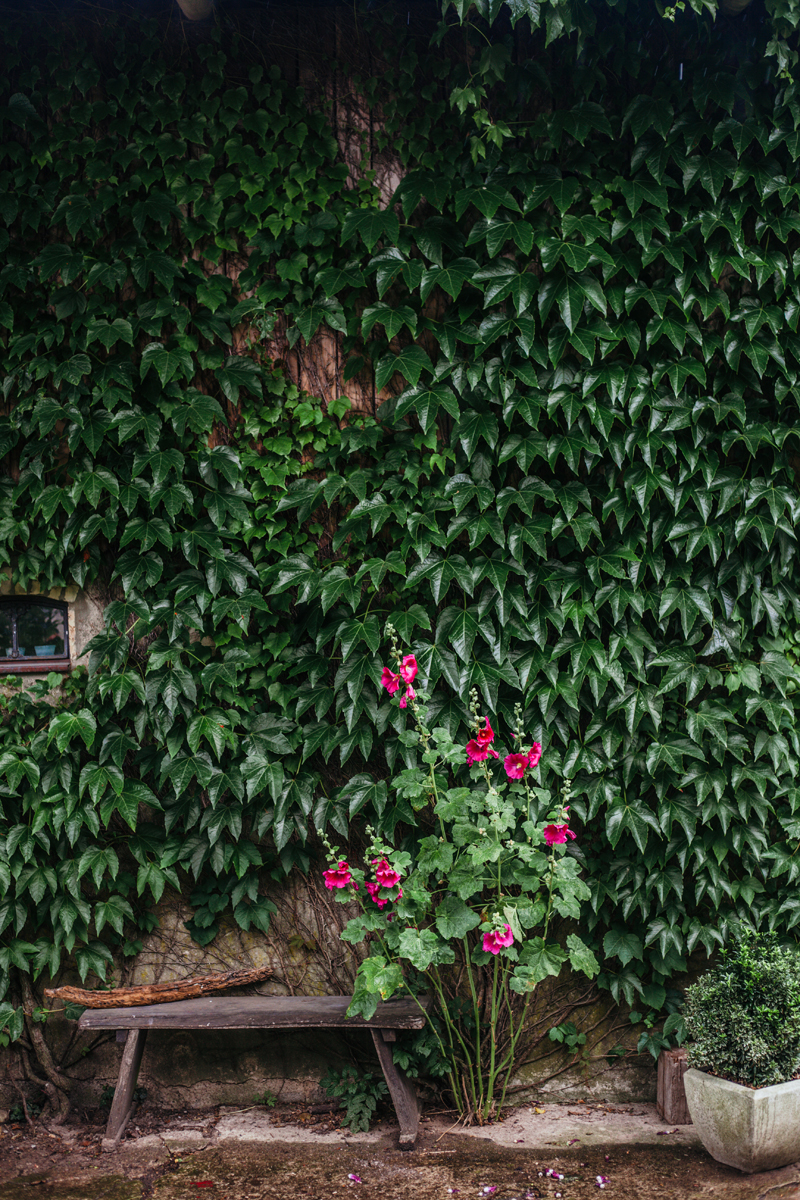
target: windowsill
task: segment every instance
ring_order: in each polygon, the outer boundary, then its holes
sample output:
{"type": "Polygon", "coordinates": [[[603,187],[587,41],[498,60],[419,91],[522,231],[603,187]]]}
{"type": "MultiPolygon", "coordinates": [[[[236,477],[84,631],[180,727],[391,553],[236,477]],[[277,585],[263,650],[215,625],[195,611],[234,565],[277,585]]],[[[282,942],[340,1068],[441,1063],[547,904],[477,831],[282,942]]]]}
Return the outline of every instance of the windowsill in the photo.
{"type": "Polygon", "coordinates": [[[70,659],[60,658],[47,658],[43,657],[36,659],[21,659],[17,660],[5,659],[0,659],[0,676],[6,675],[29,674],[45,675],[51,672],[66,673],[70,671],[72,667],[70,659]]]}

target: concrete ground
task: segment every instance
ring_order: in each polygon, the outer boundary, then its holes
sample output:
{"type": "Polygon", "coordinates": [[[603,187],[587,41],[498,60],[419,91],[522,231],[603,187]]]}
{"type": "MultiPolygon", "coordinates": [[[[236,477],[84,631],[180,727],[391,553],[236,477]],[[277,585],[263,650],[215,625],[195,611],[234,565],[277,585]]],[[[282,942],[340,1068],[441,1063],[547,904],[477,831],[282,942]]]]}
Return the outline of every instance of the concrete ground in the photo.
{"type": "Polygon", "coordinates": [[[0,1200],[204,1200],[342,1200],[351,1194],[359,1200],[583,1200],[603,1194],[615,1200],[800,1200],[800,1164],[749,1177],[714,1162],[703,1150],[692,1126],[670,1128],[660,1121],[652,1105],[578,1104],[527,1106],[512,1110],[500,1124],[463,1130],[443,1113],[424,1118],[416,1149],[402,1152],[397,1149],[397,1130],[386,1121],[367,1134],[353,1134],[334,1127],[309,1128],[302,1116],[257,1107],[215,1109],[158,1118],[159,1128],[149,1133],[135,1123],[116,1152],[100,1153],[101,1127],[0,1127],[0,1200]]]}

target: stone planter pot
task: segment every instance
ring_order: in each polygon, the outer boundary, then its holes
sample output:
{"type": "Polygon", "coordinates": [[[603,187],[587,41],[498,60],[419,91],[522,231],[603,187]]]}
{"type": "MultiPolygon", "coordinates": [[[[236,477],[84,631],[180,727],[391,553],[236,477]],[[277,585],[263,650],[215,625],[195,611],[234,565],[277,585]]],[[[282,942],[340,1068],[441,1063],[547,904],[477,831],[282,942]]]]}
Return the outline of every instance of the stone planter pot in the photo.
{"type": "Polygon", "coordinates": [[[748,1174],[777,1168],[800,1160],[800,1079],[758,1089],[752,1089],[695,1069],[688,1069],[684,1076],[685,1093],[691,1118],[705,1148],[716,1160],[748,1174]]]}

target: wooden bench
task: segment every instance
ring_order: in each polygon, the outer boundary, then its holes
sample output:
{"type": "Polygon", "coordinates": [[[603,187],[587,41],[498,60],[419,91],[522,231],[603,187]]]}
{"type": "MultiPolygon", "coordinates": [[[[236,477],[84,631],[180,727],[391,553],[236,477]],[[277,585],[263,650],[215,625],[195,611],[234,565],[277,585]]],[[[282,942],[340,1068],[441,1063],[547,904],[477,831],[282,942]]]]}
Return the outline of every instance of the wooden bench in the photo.
{"type": "MultiPolygon", "coordinates": [[[[398,1031],[424,1028],[425,1014],[412,998],[395,999],[380,1003],[372,1020],[346,1016],[351,996],[298,996],[284,997],[262,996],[218,996],[198,998],[145,1006],[85,1010],[79,1021],[79,1029],[128,1030],[118,1081],[103,1142],[103,1150],[116,1149],[131,1115],[134,1094],[148,1030],[299,1029],[316,1028],[369,1029],[399,1122],[401,1148],[413,1148],[418,1132],[420,1109],[414,1085],[394,1063],[390,1044],[396,1040],[398,1031]]],[[[427,1012],[432,1002],[430,997],[422,997],[420,1003],[427,1012]]]]}

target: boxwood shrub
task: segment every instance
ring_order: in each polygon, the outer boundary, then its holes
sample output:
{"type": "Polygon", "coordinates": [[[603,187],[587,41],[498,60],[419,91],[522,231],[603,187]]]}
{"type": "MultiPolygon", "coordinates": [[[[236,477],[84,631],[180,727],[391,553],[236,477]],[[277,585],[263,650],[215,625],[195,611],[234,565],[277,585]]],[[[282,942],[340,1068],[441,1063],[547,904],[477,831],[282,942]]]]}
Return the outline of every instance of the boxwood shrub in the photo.
{"type": "Polygon", "coordinates": [[[800,956],[793,950],[782,948],[774,934],[761,935],[746,930],[739,934],[732,947],[721,952],[719,963],[686,991],[685,1021],[689,1041],[687,1055],[689,1066],[753,1087],[763,1087],[791,1080],[800,1070],[800,956]]]}

